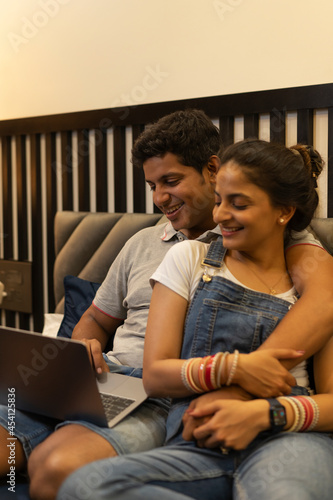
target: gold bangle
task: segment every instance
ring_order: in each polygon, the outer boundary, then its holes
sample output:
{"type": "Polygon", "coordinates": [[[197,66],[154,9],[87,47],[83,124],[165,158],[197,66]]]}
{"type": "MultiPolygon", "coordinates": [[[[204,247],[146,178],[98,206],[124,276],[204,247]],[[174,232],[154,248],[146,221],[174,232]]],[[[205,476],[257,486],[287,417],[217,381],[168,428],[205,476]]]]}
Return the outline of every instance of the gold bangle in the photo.
{"type": "Polygon", "coordinates": [[[190,386],[192,391],[196,393],[202,393],[205,391],[204,390],[196,385],[193,379],[192,371],[193,365],[193,364],[198,358],[192,358],[189,363],[186,370],[186,377],[188,382],[190,386]]]}

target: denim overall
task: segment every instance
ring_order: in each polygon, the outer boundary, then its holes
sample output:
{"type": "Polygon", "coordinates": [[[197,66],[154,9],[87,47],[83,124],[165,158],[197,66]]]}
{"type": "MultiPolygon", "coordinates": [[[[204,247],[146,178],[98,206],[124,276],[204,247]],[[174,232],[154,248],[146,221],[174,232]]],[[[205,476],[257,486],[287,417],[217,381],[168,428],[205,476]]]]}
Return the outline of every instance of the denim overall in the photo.
{"type": "MultiPolygon", "coordinates": [[[[181,359],[211,355],[220,352],[228,351],[232,353],[236,348],[241,353],[249,353],[257,349],[270,335],[292,306],[289,302],[271,295],[247,289],[220,276],[212,276],[208,282],[201,278],[188,311],[185,326],[181,359]]],[[[192,399],[197,396],[192,397],[174,400],[167,421],[167,444],[177,444],[181,438],[181,417],[192,399]]],[[[227,250],[222,246],[222,237],[211,243],[206,257],[202,263],[208,267],[220,268],[227,250]]],[[[308,394],[307,389],[298,387],[293,387],[292,395],[301,394],[308,394]]]]}
{"type": "MultiPolygon", "coordinates": [[[[333,453],[332,440],[324,433],[279,433],[274,437],[270,431],[260,433],[245,450],[230,450],[229,454],[223,454],[220,448],[211,449],[198,447],[195,441],[186,442],[182,438],[182,415],[193,398],[189,397],[173,401],[167,422],[167,433],[168,445],[142,453],[136,453],[92,463],[71,474],[61,487],[57,500],[68,500],[72,498],[84,498],[88,500],[138,500],[187,500],[191,499],[228,500],[277,500],[288,498],[296,500],[331,500],[333,492],[333,478],[332,469],[333,453]]],[[[238,349],[242,353],[248,353],[258,348],[272,332],[291,306],[288,302],[276,297],[246,289],[221,277],[213,277],[208,283],[201,279],[189,309],[185,327],[184,341],[181,357],[186,358],[208,355],[221,351],[238,349]]],[[[212,243],[204,263],[219,268],[226,251],[219,240],[212,243]]],[[[295,387],[292,394],[308,394],[305,388],[295,387]]]]}

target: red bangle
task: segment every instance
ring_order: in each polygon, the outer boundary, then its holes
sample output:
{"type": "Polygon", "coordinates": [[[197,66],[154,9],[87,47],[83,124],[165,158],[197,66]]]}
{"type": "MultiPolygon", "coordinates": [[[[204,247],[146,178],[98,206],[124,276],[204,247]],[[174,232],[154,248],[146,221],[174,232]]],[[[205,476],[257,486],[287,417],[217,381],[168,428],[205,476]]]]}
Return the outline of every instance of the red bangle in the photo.
{"type": "Polygon", "coordinates": [[[215,390],[216,388],[212,383],[211,377],[212,369],[214,362],[215,355],[211,355],[213,356],[210,356],[206,363],[204,377],[205,375],[205,382],[210,391],[215,390]]]}
{"type": "Polygon", "coordinates": [[[296,397],[301,403],[302,404],[305,411],[305,420],[302,427],[301,426],[300,432],[303,432],[307,430],[310,426],[313,421],[314,417],[314,410],[311,403],[306,397],[300,396],[296,396],[296,397]]]}
{"type": "Polygon", "coordinates": [[[210,390],[205,380],[205,368],[206,364],[210,357],[211,356],[205,356],[207,357],[203,357],[201,363],[199,367],[198,376],[200,384],[201,387],[203,391],[207,392],[210,390]]]}

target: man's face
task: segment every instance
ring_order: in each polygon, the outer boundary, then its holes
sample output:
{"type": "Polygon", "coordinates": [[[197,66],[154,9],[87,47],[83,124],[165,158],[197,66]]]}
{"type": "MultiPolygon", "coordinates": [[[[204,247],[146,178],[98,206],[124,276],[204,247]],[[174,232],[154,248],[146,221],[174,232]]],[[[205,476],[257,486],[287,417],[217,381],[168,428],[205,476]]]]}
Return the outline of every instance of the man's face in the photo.
{"type": "Polygon", "coordinates": [[[194,239],[207,230],[216,227],[213,221],[212,212],[214,205],[214,187],[213,183],[214,177],[212,170],[205,166],[201,174],[193,167],[185,166],[179,162],[177,156],[171,153],[167,153],[163,158],[155,157],[148,159],[143,166],[146,181],[150,187],[153,193],[153,200],[155,204],[166,216],[171,222],[176,231],[180,230],[190,239],[194,239]]]}

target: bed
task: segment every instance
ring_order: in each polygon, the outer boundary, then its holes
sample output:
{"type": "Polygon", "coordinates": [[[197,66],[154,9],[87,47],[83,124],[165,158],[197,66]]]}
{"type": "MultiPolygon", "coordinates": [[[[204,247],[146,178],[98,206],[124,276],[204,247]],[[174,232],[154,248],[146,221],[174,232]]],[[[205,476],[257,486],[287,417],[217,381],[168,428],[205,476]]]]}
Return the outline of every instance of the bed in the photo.
{"type": "Polygon", "coordinates": [[[115,108],[102,109],[20,119],[0,121],[2,183],[0,189],[2,208],[0,215],[0,228],[6,236],[1,242],[0,253],[2,259],[31,262],[33,279],[31,288],[32,306],[29,312],[3,310],[1,324],[42,331],[44,323],[44,313],[54,313],[58,300],[54,293],[53,273],[56,248],[53,229],[55,213],[65,211],[73,212],[155,214],[150,192],[146,188],[142,172],[131,165],[130,156],[132,143],[147,124],[166,114],[180,109],[193,108],[203,109],[219,128],[223,142],[227,145],[243,137],[255,136],[285,143],[296,142],[314,143],[327,159],[327,171],[319,181],[323,182],[322,211],[318,217],[333,217],[333,106],[333,83],[309,86],[206,97],[115,108]]]}
{"type": "MultiPolygon", "coordinates": [[[[2,310],[1,324],[56,335],[64,320],[69,331],[90,303],[97,287],[102,281],[110,265],[127,239],[138,230],[161,222],[163,216],[155,211],[141,171],[133,169],[130,162],[131,145],[147,124],[170,112],[186,108],[203,109],[219,127],[223,142],[227,145],[241,138],[255,136],[286,143],[291,140],[312,144],[323,139],[328,160],[323,215],[312,221],[310,228],[319,238],[326,250],[333,254],[333,154],[333,83],[285,89],[281,89],[150,104],[2,121],[0,127],[2,182],[0,188],[2,203],[0,222],[2,233],[10,237],[3,238],[0,249],[2,259],[32,262],[32,310],[28,312],[2,310]],[[74,305],[71,317],[66,317],[65,293],[74,305]],[[323,135],[317,125],[324,115],[325,130],[323,135]]],[[[23,478],[17,478],[16,499],[27,499],[27,486],[23,478]]],[[[0,499],[12,498],[4,481],[0,486],[0,499]]]]}

